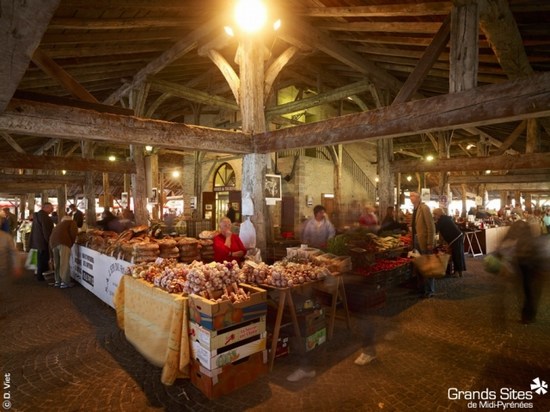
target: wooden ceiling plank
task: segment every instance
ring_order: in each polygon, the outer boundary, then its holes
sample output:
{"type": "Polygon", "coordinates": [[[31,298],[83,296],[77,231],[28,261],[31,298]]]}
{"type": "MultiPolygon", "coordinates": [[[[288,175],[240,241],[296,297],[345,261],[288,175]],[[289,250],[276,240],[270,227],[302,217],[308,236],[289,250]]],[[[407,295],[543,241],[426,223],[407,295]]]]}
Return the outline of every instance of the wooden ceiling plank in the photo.
{"type": "Polygon", "coordinates": [[[203,150],[211,152],[242,153],[251,153],[251,138],[240,133],[149,119],[101,113],[72,107],[58,106],[36,102],[24,101],[13,99],[5,112],[0,115],[0,129],[10,133],[19,133],[28,135],[45,136],[74,140],[101,141],[114,142],[119,144],[154,145],[160,147],[176,149],[203,150]]]}
{"type": "Polygon", "coordinates": [[[550,115],[550,73],[542,73],[525,78],[494,85],[485,86],[461,92],[433,97],[378,109],[368,112],[353,114],[293,128],[269,132],[254,137],[255,150],[259,152],[270,152],[301,147],[312,147],[348,143],[361,140],[404,136],[440,130],[447,130],[520,120],[526,118],[550,115]]]}
{"type": "Polygon", "coordinates": [[[0,184],[9,183],[28,183],[30,182],[42,184],[49,184],[54,186],[58,186],[62,184],[76,184],[84,182],[84,176],[57,175],[45,174],[40,175],[20,174],[4,174],[0,176],[0,184]]]}
{"type": "Polygon", "coordinates": [[[61,0],[29,0],[23,2],[19,1],[3,2],[0,14],[0,36],[0,78],[0,113],[3,111],[12,97],[30,62],[30,58],[37,47],[53,15],[61,0]]]}

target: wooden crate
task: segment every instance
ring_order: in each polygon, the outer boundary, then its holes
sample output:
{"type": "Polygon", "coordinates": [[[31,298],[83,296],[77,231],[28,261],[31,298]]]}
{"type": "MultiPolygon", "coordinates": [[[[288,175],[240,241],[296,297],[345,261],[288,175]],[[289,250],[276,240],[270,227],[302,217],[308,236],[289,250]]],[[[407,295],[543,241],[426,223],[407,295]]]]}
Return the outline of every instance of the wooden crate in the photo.
{"type": "Polygon", "coordinates": [[[266,317],[263,316],[256,319],[246,322],[238,324],[219,330],[210,330],[194,322],[190,322],[189,326],[190,332],[190,342],[196,341],[207,350],[211,351],[222,348],[226,346],[231,345],[249,338],[260,335],[266,331],[266,317]]]}
{"type": "Polygon", "coordinates": [[[203,347],[198,341],[191,341],[191,357],[207,369],[212,370],[234,362],[257,352],[263,351],[266,349],[267,339],[267,332],[263,332],[261,335],[239,342],[235,345],[231,345],[221,348],[213,350],[209,350],[203,347]]]}
{"type": "Polygon", "coordinates": [[[242,284],[240,285],[246,292],[250,292],[251,296],[248,300],[238,303],[233,303],[229,301],[215,302],[198,295],[193,294],[189,295],[189,303],[190,319],[194,322],[210,330],[219,330],[237,324],[255,319],[266,315],[267,307],[267,292],[263,289],[249,285],[242,284]]]}
{"type": "Polygon", "coordinates": [[[247,357],[213,370],[209,370],[204,367],[198,362],[192,360],[190,365],[191,383],[201,391],[204,395],[210,399],[214,399],[224,395],[227,395],[240,388],[253,382],[268,371],[267,356],[267,351],[261,351],[253,354],[247,357]]]}

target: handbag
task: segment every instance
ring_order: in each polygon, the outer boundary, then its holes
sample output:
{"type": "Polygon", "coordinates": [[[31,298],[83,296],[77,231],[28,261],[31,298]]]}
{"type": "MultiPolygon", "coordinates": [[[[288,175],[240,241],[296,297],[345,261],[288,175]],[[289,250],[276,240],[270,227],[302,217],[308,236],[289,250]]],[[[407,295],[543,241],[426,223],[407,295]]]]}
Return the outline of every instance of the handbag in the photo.
{"type": "Polygon", "coordinates": [[[444,253],[438,253],[440,254],[422,255],[416,257],[413,261],[414,265],[422,276],[428,278],[437,278],[444,277],[446,273],[446,269],[451,255],[444,253]]]}

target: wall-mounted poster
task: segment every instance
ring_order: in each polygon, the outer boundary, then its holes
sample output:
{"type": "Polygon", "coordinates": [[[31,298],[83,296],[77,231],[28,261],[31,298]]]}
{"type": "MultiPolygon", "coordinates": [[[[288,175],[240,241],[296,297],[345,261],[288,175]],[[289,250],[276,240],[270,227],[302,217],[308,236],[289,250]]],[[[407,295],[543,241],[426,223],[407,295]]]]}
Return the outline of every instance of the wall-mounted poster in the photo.
{"type": "Polygon", "coordinates": [[[124,208],[128,207],[129,205],[129,201],[128,194],[129,196],[128,192],[122,192],[121,195],[121,200],[120,205],[124,208]]]}
{"type": "Polygon", "coordinates": [[[158,198],[158,192],[157,188],[152,188],[151,191],[151,198],[149,199],[149,203],[153,204],[157,204],[159,199],[158,198]]]}
{"type": "Polygon", "coordinates": [[[282,199],[282,184],[280,175],[267,174],[265,177],[265,185],[264,194],[265,198],[269,201],[280,200],[282,199]]]}

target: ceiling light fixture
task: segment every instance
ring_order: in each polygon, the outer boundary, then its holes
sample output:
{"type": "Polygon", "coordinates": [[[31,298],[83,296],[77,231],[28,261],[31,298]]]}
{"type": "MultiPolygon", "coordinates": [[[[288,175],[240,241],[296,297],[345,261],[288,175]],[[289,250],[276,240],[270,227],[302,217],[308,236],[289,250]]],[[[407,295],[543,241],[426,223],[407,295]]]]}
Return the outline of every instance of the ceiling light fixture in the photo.
{"type": "Polygon", "coordinates": [[[410,176],[409,174],[406,178],[407,181],[410,182],[411,182],[412,178],[411,174],[410,176]]]}
{"type": "Polygon", "coordinates": [[[108,158],[108,160],[114,162],[116,159],[117,158],[113,155],[110,155],[108,158]]]}
{"type": "Polygon", "coordinates": [[[264,3],[260,0],[240,0],[237,4],[235,10],[235,19],[240,28],[247,33],[254,33],[259,31],[264,25],[267,19],[267,9],[264,3]]]}
{"type": "Polygon", "coordinates": [[[434,160],[434,156],[432,155],[427,155],[426,157],[426,161],[430,161],[429,162],[434,160]]]}

